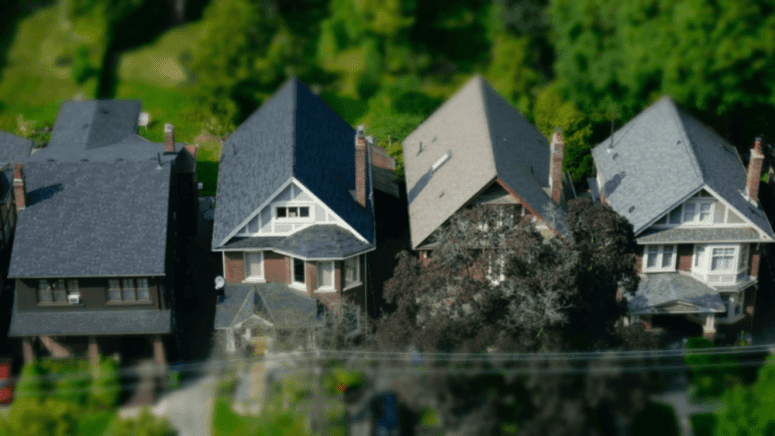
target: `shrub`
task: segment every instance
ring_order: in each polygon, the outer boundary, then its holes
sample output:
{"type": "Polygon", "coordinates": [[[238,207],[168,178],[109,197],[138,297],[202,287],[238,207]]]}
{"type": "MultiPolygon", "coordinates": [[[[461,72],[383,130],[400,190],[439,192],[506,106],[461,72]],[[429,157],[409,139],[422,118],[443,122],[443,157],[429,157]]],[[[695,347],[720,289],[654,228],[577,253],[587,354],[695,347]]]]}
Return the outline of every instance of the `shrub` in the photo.
{"type": "Polygon", "coordinates": [[[97,406],[111,408],[116,407],[122,392],[121,379],[119,366],[115,359],[111,358],[104,358],[101,362],[94,375],[94,380],[91,387],[91,403],[97,406]]]}
{"type": "MultiPolygon", "coordinates": [[[[691,372],[692,380],[696,387],[696,395],[701,398],[718,396],[723,392],[725,384],[739,380],[739,370],[736,356],[731,354],[687,354],[685,356],[685,361],[691,372]]],[[[693,350],[714,347],[714,343],[705,338],[699,337],[688,339],[684,350],[693,350]]]]}
{"type": "Polygon", "coordinates": [[[14,402],[6,419],[0,420],[0,428],[4,434],[19,436],[38,436],[42,435],[55,436],[76,436],[77,420],[80,410],[76,405],[65,401],[49,398],[42,403],[30,401],[14,402]]]}
{"type": "Polygon", "coordinates": [[[14,396],[16,400],[29,400],[42,401],[47,391],[44,378],[46,376],[46,372],[42,367],[39,361],[33,361],[24,365],[21,372],[20,378],[16,386],[14,396]]]}
{"type": "Polygon", "coordinates": [[[151,414],[147,407],[141,411],[139,416],[135,419],[130,419],[126,420],[120,419],[115,420],[105,435],[107,436],[171,436],[177,433],[170,425],[166,419],[157,417],[151,414]]]}

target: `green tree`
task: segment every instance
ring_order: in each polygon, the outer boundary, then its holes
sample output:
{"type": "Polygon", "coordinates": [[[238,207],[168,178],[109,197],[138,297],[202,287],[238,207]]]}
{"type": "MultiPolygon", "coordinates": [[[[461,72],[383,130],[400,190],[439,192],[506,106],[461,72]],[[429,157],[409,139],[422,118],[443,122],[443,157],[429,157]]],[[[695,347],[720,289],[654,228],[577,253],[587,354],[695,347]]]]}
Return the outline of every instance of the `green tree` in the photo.
{"type": "Polygon", "coordinates": [[[70,402],[49,398],[40,402],[34,401],[15,401],[11,407],[7,418],[0,419],[0,429],[6,434],[16,436],[38,436],[42,435],[59,436],[76,436],[77,417],[81,411],[78,407],[70,402]]]}
{"type": "Polygon", "coordinates": [[[58,361],[52,360],[45,360],[42,365],[46,372],[48,381],[48,390],[47,394],[50,398],[80,406],[84,406],[88,398],[89,390],[91,383],[91,376],[89,372],[89,362],[80,358],[79,360],[58,361]]]}
{"type": "Polygon", "coordinates": [[[551,85],[543,89],[538,96],[534,112],[535,126],[549,139],[557,127],[561,127],[564,145],[563,171],[570,171],[574,184],[578,185],[584,183],[586,178],[594,176],[594,166],[590,150],[595,146],[591,143],[592,125],[586,116],[574,104],[564,101],[560,95],[551,85]]]}
{"type": "Polygon", "coordinates": [[[46,372],[42,367],[39,361],[35,360],[24,365],[22,369],[19,381],[15,389],[14,396],[16,400],[26,400],[41,401],[47,392],[46,382],[45,380],[46,372]]]}
{"type": "Polygon", "coordinates": [[[775,357],[771,355],[767,357],[767,363],[759,369],[757,381],[751,386],[745,386],[737,384],[724,392],[723,397],[724,406],[716,414],[717,419],[714,433],[719,436],[734,435],[771,435],[775,429],[775,416],[772,412],[772,405],[775,401],[775,357]]]}
{"type": "Polygon", "coordinates": [[[111,358],[103,358],[96,370],[90,391],[91,395],[90,401],[94,405],[101,407],[113,408],[117,406],[122,390],[119,366],[115,359],[111,358]]]}
{"type": "Polygon", "coordinates": [[[693,383],[697,389],[696,393],[698,397],[713,397],[721,395],[727,383],[739,382],[740,377],[737,356],[733,354],[700,354],[702,349],[715,348],[714,342],[702,337],[690,338],[684,348],[687,352],[684,357],[687,365],[690,369],[693,383]],[[696,350],[693,354],[690,350],[696,350]]]}

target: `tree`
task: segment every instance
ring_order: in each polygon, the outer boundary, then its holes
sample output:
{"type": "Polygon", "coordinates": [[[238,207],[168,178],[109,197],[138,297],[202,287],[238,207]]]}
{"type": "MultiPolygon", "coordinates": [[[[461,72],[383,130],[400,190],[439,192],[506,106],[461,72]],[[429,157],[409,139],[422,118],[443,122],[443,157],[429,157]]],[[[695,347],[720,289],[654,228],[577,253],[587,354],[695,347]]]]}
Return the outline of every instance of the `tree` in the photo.
{"type": "Polygon", "coordinates": [[[569,236],[546,239],[536,230],[531,220],[518,218],[515,210],[479,206],[458,212],[436,234],[437,243],[428,267],[424,267],[407,253],[400,254],[394,277],[385,283],[385,298],[398,304],[397,311],[381,323],[378,329],[380,343],[386,348],[406,348],[409,344],[426,351],[447,350],[483,351],[493,345],[499,350],[528,351],[544,349],[592,349],[625,346],[624,339],[632,340],[642,332],[630,328],[625,335],[616,329],[616,324],[626,312],[624,302],[617,297],[619,290],[632,291],[638,286],[634,267],[636,246],[631,225],[606,205],[595,205],[589,200],[577,200],[570,203],[565,222],[569,236]]]}
{"type": "Polygon", "coordinates": [[[15,389],[14,397],[18,403],[21,400],[30,400],[38,402],[42,400],[47,391],[45,380],[46,371],[41,366],[39,361],[35,360],[24,365],[21,371],[20,379],[15,389]]]}
{"type": "Polygon", "coordinates": [[[90,390],[91,396],[90,400],[92,404],[100,407],[113,408],[117,406],[122,390],[119,366],[115,359],[111,358],[103,358],[100,363],[96,371],[90,390]]]}
{"type": "Polygon", "coordinates": [[[14,401],[7,418],[0,419],[0,429],[6,434],[17,436],[37,436],[41,435],[62,436],[76,436],[78,415],[81,411],[76,405],[70,402],[50,398],[40,401],[14,401]]]}
{"type": "Polygon", "coordinates": [[[106,434],[108,436],[173,436],[177,433],[165,418],[159,418],[150,413],[146,406],[136,419],[116,419],[109,428],[106,434]]]}
{"type": "Polygon", "coordinates": [[[735,380],[739,382],[739,372],[737,355],[731,354],[698,354],[703,349],[708,349],[716,347],[711,340],[701,337],[696,337],[688,340],[684,348],[686,352],[684,359],[691,372],[691,379],[697,390],[696,395],[701,398],[706,397],[717,397],[723,393],[725,385],[735,380]]]}
{"type": "Polygon", "coordinates": [[[594,165],[592,160],[591,149],[596,145],[591,143],[592,129],[592,124],[587,118],[576,106],[571,103],[563,101],[559,93],[551,86],[542,89],[538,96],[534,111],[535,124],[539,131],[550,139],[556,127],[561,127],[564,145],[563,171],[569,171],[575,185],[583,184],[588,177],[594,176],[594,165]]]}
{"type": "Polygon", "coordinates": [[[772,405],[775,400],[775,358],[771,354],[767,359],[767,363],[759,369],[757,381],[750,387],[737,384],[724,392],[723,397],[724,406],[716,414],[717,419],[715,429],[715,435],[756,435],[771,434],[775,428],[775,417],[772,413],[772,405]]]}

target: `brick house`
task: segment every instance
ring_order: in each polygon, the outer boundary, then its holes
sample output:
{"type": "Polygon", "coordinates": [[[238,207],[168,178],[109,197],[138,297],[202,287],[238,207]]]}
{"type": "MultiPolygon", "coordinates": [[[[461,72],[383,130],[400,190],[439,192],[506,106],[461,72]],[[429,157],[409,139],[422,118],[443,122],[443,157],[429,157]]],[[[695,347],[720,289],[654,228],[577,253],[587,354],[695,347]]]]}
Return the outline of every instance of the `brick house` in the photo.
{"type": "Polygon", "coordinates": [[[301,309],[317,305],[316,300],[327,308],[336,308],[341,298],[348,298],[361,306],[365,305],[368,274],[366,255],[375,249],[374,188],[394,193],[389,177],[374,178],[372,166],[390,170],[394,162],[359,128],[357,132],[296,78],[290,78],[278,91],[241,125],[223,144],[219,172],[212,245],[212,250],[222,253],[225,283],[216,311],[216,329],[232,331],[235,326],[234,319],[218,313],[230,313],[257,295],[284,295],[301,309]]]}
{"type": "Polygon", "coordinates": [[[106,354],[125,348],[136,349],[138,354],[152,354],[162,364],[166,361],[164,341],[174,330],[173,306],[177,246],[180,240],[179,226],[189,218],[180,214],[194,198],[196,147],[174,142],[174,131],[171,125],[165,125],[165,144],[152,143],[136,134],[140,101],[66,101],[60,109],[49,145],[14,167],[14,186],[18,219],[8,275],[16,284],[9,336],[21,339],[26,362],[44,349],[57,358],[88,352],[93,362],[99,353],[106,354]]]}
{"type": "Polygon", "coordinates": [[[753,313],[762,244],[773,242],[775,235],[758,201],[759,184],[763,159],[760,140],[756,139],[747,172],[735,148],[668,97],[663,97],[615,132],[592,151],[598,177],[589,180],[594,198],[602,200],[632,223],[639,250],[636,267],[641,279],[637,292],[626,296],[629,310],[629,322],[643,321],[650,325],[674,322],[676,316],[701,326],[704,335],[713,339],[717,325],[732,330],[753,313]]]}
{"type": "Polygon", "coordinates": [[[563,141],[559,131],[554,134],[551,143],[521,114],[493,89],[485,79],[476,74],[466,85],[439,108],[403,141],[408,205],[412,248],[420,252],[420,258],[427,264],[434,245],[435,232],[459,210],[481,204],[500,208],[512,218],[530,215],[543,235],[549,238],[564,232],[564,203],[573,197],[572,187],[562,175],[563,141]]]}

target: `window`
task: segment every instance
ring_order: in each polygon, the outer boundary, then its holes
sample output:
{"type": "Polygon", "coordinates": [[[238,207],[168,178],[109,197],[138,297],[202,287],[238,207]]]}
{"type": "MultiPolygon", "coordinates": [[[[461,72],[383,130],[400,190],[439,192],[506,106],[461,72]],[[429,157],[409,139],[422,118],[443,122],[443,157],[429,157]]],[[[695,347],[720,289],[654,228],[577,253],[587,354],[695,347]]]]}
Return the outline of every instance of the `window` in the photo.
{"type": "Polygon", "coordinates": [[[700,208],[699,213],[699,222],[703,223],[708,222],[710,221],[711,217],[711,209],[712,203],[703,202],[699,204],[700,208]]]}
{"type": "Polygon", "coordinates": [[[142,278],[136,280],[137,284],[137,300],[150,300],[149,296],[148,279],[142,278]]]}
{"type": "Polygon", "coordinates": [[[670,212],[668,220],[670,224],[680,224],[681,218],[681,207],[679,206],[670,212]]]}
{"type": "Polygon", "coordinates": [[[68,296],[72,295],[79,296],[78,281],[74,279],[66,280],[64,279],[50,280],[40,279],[38,287],[38,303],[51,303],[64,304],[68,302],[68,296]]]}
{"type": "Polygon", "coordinates": [[[246,280],[259,280],[264,278],[263,265],[263,252],[246,252],[244,256],[246,276],[246,280]]]}
{"type": "Polygon", "coordinates": [[[135,300],[135,296],[134,279],[122,279],[122,301],[131,301],[135,300]]]}
{"type": "Polygon", "coordinates": [[[684,216],[683,221],[686,222],[691,222],[695,220],[695,204],[693,203],[688,203],[684,205],[684,216]]]}
{"type": "Polygon", "coordinates": [[[295,258],[292,258],[292,276],[294,284],[300,284],[304,285],[306,283],[305,270],[305,264],[303,260],[295,258]]]}
{"type": "Polygon", "coordinates": [[[276,214],[277,218],[309,218],[309,206],[298,207],[294,206],[295,207],[276,207],[276,214]]]}
{"type": "Polygon", "coordinates": [[[121,301],[121,296],[120,281],[117,279],[108,279],[108,301],[121,301]]]}
{"type": "Polygon", "coordinates": [[[704,256],[705,251],[705,247],[701,245],[696,245],[695,248],[695,253],[694,266],[698,268],[706,268],[704,256]]]}
{"type": "Polygon", "coordinates": [[[730,248],[713,248],[712,250],[711,271],[716,272],[732,271],[735,252],[734,248],[728,247],[730,248]]]}
{"type": "Polygon", "coordinates": [[[647,245],[644,250],[644,271],[650,272],[659,271],[671,271],[675,270],[675,255],[676,249],[674,245],[647,245]]]}
{"type": "Polygon", "coordinates": [[[668,216],[666,215],[662,217],[653,224],[658,225],[663,225],[667,224],[667,220],[668,216]]]}
{"type": "Polygon", "coordinates": [[[334,261],[326,261],[324,262],[318,262],[317,264],[318,288],[325,289],[334,289],[334,261]]]}
{"type": "Polygon", "coordinates": [[[703,201],[695,201],[686,202],[682,205],[675,208],[666,217],[662,217],[654,225],[677,224],[685,223],[694,224],[709,224],[713,222],[713,202],[705,200],[703,201]]]}
{"type": "Polygon", "coordinates": [[[740,253],[738,261],[738,270],[740,270],[747,267],[748,253],[748,244],[742,244],[740,249],[740,253]]]}
{"type": "Polygon", "coordinates": [[[52,299],[51,288],[47,280],[39,280],[38,299],[38,303],[52,303],[52,299]]]}
{"type": "Polygon", "coordinates": [[[357,256],[345,260],[345,287],[352,286],[360,283],[359,271],[360,267],[359,256],[357,256]]]}

